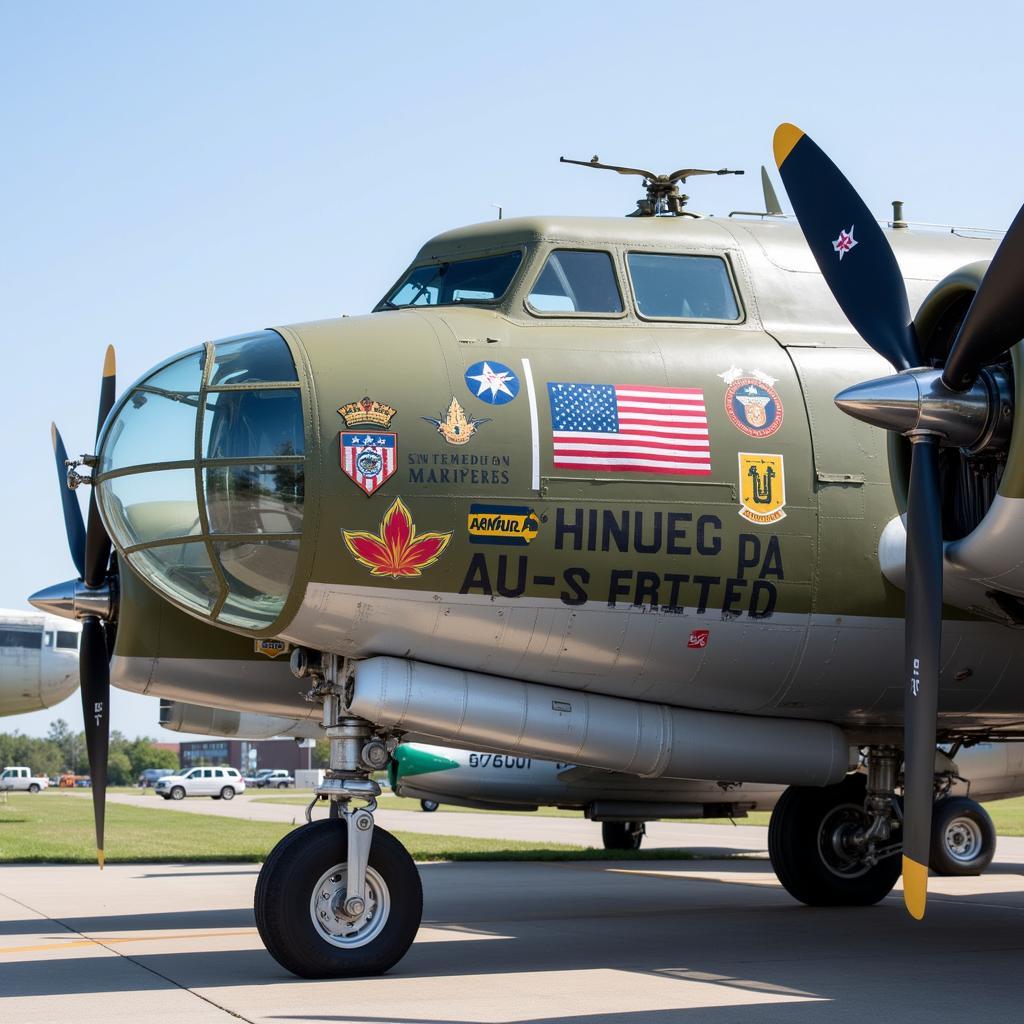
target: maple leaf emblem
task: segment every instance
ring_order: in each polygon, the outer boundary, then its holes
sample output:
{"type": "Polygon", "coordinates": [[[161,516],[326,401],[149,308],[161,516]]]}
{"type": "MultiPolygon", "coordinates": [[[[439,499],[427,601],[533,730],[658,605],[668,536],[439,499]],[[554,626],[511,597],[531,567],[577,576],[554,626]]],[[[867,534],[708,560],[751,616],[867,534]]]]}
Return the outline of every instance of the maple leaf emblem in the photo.
{"type": "Polygon", "coordinates": [[[452,532],[418,534],[409,511],[400,498],[394,501],[382,519],[379,534],[360,531],[342,530],[344,543],[355,559],[371,570],[372,575],[396,578],[420,576],[423,569],[436,562],[451,539],[452,532]]]}

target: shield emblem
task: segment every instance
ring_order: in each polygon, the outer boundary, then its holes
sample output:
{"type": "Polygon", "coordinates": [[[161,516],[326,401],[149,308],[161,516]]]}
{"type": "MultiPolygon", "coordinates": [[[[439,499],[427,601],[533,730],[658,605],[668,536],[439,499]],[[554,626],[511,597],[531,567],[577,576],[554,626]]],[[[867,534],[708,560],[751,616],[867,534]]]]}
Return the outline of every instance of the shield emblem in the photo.
{"type": "Polygon", "coordinates": [[[395,473],[397,466],[397,434],[391,432],[361,433],[342,432],[340,436],[341,468],[369,497],[395,473]]]}
{"type": "Polygon", "coordinates": [[[778,454],[746,453],[738,452],[741,507],[738,514],[748,521],[757,524],[775,523],[785,517],[785,488],[783,455],[778,454]]]}

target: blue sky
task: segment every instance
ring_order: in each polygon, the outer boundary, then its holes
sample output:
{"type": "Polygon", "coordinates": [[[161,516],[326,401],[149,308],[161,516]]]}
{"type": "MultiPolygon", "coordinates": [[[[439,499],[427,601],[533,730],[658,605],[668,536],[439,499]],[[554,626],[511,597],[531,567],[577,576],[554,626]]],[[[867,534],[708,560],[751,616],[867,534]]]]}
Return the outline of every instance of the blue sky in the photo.
{"type": "MultiPolygon", "coordinates": [[[[0,574],[0,606],[21,607],[32,590],[70,576],[49,444],[49,421],[56,419],[72,452],[90,450],[103,348],[116,344],[122,387],[164,356],[202,341],[265,326],[368,310],[428,237],[444,229],[493,217],[500,202],[509,216],[528,213],[617,214],[631,209],[637,190],[632,179],[558,166],[559,154],[670,169],[687,165],[744,167],[746,177],[692,180],[693,208],[721,212],[760,204],[758,166],[771,163],[771,136],[780,120],[797,122],[840,163],[879,217],[900,197],[911,220],[1006,227],[1024,197],[1019,69],[1023,16],[1010,3],[682,3],[662,9],[624,4],[520,1],[501,9],[482,3],[340,3],[18,4],[0,4],[0,133],[0,307],[3,311],[4,398],[0,406],[8,469],[0,522],[7,547],[0,574]]],[[[156,701],[117,694],[114,725],[129,733],[156,732],[156,701]]],[[[58,715],[80,723],[76,697],[55,710],[0,723],[38,734],[58,715]]]]}

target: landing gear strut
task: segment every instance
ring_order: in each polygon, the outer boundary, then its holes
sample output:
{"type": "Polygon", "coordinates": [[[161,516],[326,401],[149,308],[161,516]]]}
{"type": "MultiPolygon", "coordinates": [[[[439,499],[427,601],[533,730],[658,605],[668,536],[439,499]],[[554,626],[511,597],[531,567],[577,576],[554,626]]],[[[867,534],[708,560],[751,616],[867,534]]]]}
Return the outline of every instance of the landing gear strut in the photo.
{"type": "Polygon", "coordinates": [[[381,787],[370,776],[387,764],[389,748],[368,721],[347,716],[344,709],[344,669],[339,659],[328,654],[317,664],[306,651],[293,658],[293,673],[313,678],[313,697],[323,701],[323,724],[330,743],[330,767],[307,812],[307,824],[286,835],[271,852],[261,870],[255,892],[255,914],[258,931],[269,952],[283,967],[304,978],[364,976],[386,972],[405,955],[415,936],[422,916],[422,890],[417,868],[406,850],[390,833],[374,825],[373,814],[381,787]],[[330,814],[327,820],[311,821],[312,806],[320,797],[330,800],[330,814]]]}
{"type": "Polygon", "coordinates": [[[889,894],[900,874],[901,814],[895,793],[900,753],[893,747],[870,747],[867,759],[868,774],[852,774],[836,785],[822,788],[790,787],[784,793],[773,811],[769,827],[769,856],[780,883],[798,900],[812,906],[841,905],[872,905],[889,894]]]}

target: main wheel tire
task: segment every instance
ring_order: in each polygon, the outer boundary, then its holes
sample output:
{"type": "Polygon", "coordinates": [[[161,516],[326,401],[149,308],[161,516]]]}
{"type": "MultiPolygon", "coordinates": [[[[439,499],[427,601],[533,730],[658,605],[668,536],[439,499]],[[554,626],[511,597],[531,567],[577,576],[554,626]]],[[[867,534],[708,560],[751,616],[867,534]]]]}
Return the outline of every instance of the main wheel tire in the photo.
{"type": "Polygon", "coordinates": [[[610,850],[636,850],[640,849],[645,831],[645,826],[643,822],[602,822],[602,836],[604,848],[610,850]]]}
{"type": "Polygon", "coordinates": [[[176,800],[181,800],[185,798],[186,794],[185,789],[181,786],[174,786],[170,792],[170,799],[176,800]]]}
{"type": "Polygon", "coordinates": [[[420,801],[421,810],[425,812],[436,812],[440,804],[437,801],[426,799],[420,801]]]}
{"type": "Polygon", "coordinates": [[[788,787],[780,798],[771,816],[768,836],[769,854],[773,868],[780,882],[794,898],[810,906],[866,906],[876,904],[891,891],[901,872],[900,856],[888,856],[871,867],[858,862],[841,846],[842,831],[869,825],[864,808],[866,777],[856,773],[835,785],[827,787],[788,787]]]}
{"type": "Polygon", "coordinates": [[[374,829],[367,872],[368,912],[352,925],[333,911],[344,894],[347,848],[347,827],[343,820],[323,819],[293,830],[278,843],[261,869],[255,892],[255,912],[258,931],[270,954],[285,968],[303,978],[368,977],[386,972],[405,955],[417,932],[422,915],[422,888],[418,872],[408,852],[391,834],[380,828],[374,829]]]}
{"type": "Polygon", "coordinates": [[[996,844],[995,826],[986,811],[978,802],[966,797],[947,797],[937,801],[933,809],[930,857],[930,866],[936,874],[948,876],[962,876],[979,875],[988,867],[994,856],[996,844]]]}
{"type": "Polygon", "coordinates": [[[41,791],[41,787],[38,784],[34,783],[28,787],[28,792],[32,794],[36,794],[41,791]]]}
{"type": "Polygon", "coordinates": [[[224,786],[220,792],[220,798],[224,800],[229,801],[233,799],[235,795],[235,790],[229,786],[224,786]]]}

